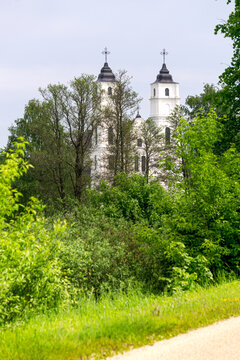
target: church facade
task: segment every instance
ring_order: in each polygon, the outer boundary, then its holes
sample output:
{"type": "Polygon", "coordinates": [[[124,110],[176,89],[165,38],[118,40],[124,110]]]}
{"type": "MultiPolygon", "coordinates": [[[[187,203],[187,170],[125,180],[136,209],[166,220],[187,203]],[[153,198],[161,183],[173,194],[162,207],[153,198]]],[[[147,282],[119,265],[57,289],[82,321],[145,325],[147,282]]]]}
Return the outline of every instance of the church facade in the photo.
{"type": "MultiPolygon", "coordinates": [[[[158,73],[154,82],[150,84],[150,111],[149,116],[161,130],[163,134],[164,141],[169,142],[171,134],[169,117],[175,108],[175,107],[180,105],[179,88],[179,83],[175,82],[166,65],[165,60],[165,55],[167,54],[164,49],[162,53],[163,57],[163,62],[161,70],[158,73]]],[[[110,129],[106,126],[101,126],[96,129],[96,132],[93,137],[93,145],[91,155],[92,165],[91,172],[91,176],[94,182],[97,182],[97,179],[102,178],[107,178],[107,175],[109,167],[109,156],[108,152],[110,139],[109,134],[110,129]]],[[[103,53],[105,56],[105,62],[98,76],[97,82],[98,81],[103,94],[102,101],[102,105],[103,107],[108,105],[115,86],[116,80],[115,76],[107,61],[107,56],[109,53],[106,48],[103,53]]],[[[144,174],[146,169],[145,160],[145,153],[143,143],[141,139],[141,127],[145,120],[140,115],[138,111],[133,123],[137,133],[136,145],[139,162],[139,164],[135,164],[135,172],[142,174],[144,174]]]]}

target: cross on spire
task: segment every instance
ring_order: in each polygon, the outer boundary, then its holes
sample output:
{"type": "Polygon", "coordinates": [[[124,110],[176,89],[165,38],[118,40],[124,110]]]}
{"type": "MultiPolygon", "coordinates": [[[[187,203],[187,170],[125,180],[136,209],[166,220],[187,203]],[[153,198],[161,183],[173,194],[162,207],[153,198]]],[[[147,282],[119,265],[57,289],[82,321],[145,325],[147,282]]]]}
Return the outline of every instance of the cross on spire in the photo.
{"type": "Polygon", "coordinates": [[[107,46],[106,48],[105,46],[104,51],[102,51],[102,54],[105,55],[105,63],[107,63],[107,55],[111,53],[107,50],[107,46]]]}
{"type": "Polygon", "coordinates": [[[167,53],[165,49],[163,49],[163,51],[159,54],[163,55],[163,64],[165,64],[165,56],[169,55],[168,54],[168,51],[167,53]]]}

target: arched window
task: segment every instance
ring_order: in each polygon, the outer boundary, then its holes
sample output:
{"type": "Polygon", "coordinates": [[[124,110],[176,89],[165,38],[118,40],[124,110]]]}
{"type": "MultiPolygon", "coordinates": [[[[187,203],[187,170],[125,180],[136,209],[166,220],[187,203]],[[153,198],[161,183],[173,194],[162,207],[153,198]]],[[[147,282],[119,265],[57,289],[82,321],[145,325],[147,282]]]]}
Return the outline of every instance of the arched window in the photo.
{"type": "Polygon", "coordinates": [[[114,170],[114,159],[115,161],[114,155],[109,155],[108,160],[109,170],[114,170]]]}
{"type": "Polygon", "coordinates": [[[110,127],[108,129],[108,143],[109,145],[113,145],[114,136],[113,129],[114,128],[110,127]]]}
{"type": "Polygon", "coordinates": [[[145,173],[146,169],[146,157],[144,156],[143,155],[141,161],[142,159],[142,172],[145,173]]]}
{"type": "Polygon", "coordinates": [[[139,157],[137,154],[135,157],[135,171],[138,172],[139,170],[139,157]]]}
{"type": "Polygon", "coordinates": [[[97,156],[95,154],[94,163],[94,167],[96,171],[97,169],[97,156]]]}
{"type": "Polygon", "coordinates": [[[112,88],[110,87],[108,87],[108,95],[112,95],[112,88]]]}
{"type": "Polygon", "coordinates": [[[95,133],[95,145],[99,144],[98,143],[98,130],[96,126],[95,133]]]}
{"type": "Polygon", "coordinates": [[[165,144],[168,145],[170,144],[170,129],[171,128],[167,127],[165,129],[165,144]]]}
{"type": "Polygon", "coordinates": [[[154,87],[153,92],[153,97],[157,96],[156,95],[156,89],[154,87]]]}
{"type": "Polygon", "coordinates": [[[137,145],[138,147],[142,147],[142,139],[137,139],[137,145]]]}
{"type": "Polygon", "coordinates": [[[169,89],[167,87],[165,90],[165,96],[169,96],[169,89]]]}
{"type": "Polygon", "coordinates": [[[87,130],[85,134],[86,136],[86,143],[89,147],[90,149],[92,146],[92,141],[93,131],[91,130],[87,130]]]}

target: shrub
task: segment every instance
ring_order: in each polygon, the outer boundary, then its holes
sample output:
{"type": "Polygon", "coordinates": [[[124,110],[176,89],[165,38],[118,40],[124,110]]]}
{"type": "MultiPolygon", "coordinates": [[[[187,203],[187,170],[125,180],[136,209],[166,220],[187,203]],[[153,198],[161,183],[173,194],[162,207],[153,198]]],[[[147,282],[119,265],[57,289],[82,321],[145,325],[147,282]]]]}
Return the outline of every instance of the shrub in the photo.
{"type": "Polygon", "coordinates": [[[25,207],[21,206],[19,199],[21,195],[17,190],[11,188],[11,184],[14,180],[27,170],[29,166],[23,159],[25,145],[22,141],[16,144],[16,150],[6,154],[6,162],[0,165],[0,202],[2,205],[0,211],[0,252],[1,256],[0,269],[0,324],[13,320],[24,313],[57,306],[66,294],[66,282],[61,279],[61,270],[60,265],[57,259],[60,248],[59,238],[64,230],[64,226],[60,223],[56,223],[53,227],[52,231],[47,231],[45,225],[45,219],[41,216],[42,206],[36,199],[32,198],[29,204],[25,207]]]}
{"type": "Polygon", "coordinates": [[[60,257],[63,265],[62,271],[66,273],[70,282],[79,292],[92,293],[97,297],[105,291],[117,291],[120,289],[127,289],[134,280],[134,273],[132,267],[129,250],[129,245],[132,240],[132,224],[121,218],[117,220],[108,217],[100,211],[82,207],[68,226],[67,235],[64,241],[60,257]]]}

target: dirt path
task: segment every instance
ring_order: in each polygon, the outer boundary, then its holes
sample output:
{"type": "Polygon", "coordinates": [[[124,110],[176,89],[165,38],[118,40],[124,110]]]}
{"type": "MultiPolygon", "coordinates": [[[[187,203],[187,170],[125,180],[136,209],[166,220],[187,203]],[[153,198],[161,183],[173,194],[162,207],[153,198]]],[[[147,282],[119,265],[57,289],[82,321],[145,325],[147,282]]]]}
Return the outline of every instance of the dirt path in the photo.
{"type": "Polygon", "coordinates": [[[171,339],[158,342],[151,346],[147,346],[130,351],[122,355],[118,355],[107,359],[110,360],[186,360],[240,360],[240,317],[236,317],[216,323],[207,327],[194,330],[186,334],[180,335],[171,339]]]}

